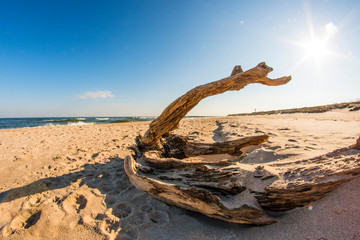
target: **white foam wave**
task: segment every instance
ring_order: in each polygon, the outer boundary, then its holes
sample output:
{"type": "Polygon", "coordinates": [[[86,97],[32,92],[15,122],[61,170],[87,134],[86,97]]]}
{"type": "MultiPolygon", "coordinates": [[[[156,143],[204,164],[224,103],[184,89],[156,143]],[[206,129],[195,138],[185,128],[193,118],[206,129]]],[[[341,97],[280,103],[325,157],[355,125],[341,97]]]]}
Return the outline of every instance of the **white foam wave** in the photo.
{"type": "Polygon", "coordinates": [[[89,122],[91,123],[80,122],[82,121],[78,122],[74,122],[66,124],[66,126],[80,126],[89,125],[93,125],[96,123],[89,122]]]}
{"type": "Polygon", "coordinates": [[[65,121],[68,119],[46,119],[42,121],[49,122],[54,122],[65,121]]]}
{"type": "Polygon", "coordinates": [[[86,120],[86,118],[76,118],[76,120],[80,120],[81,121],[86,120]]]}
{"type": "Polygon", "coordinates": [[[96,118],[96,120],[101,121],[105,121],[110,119],[108,118],[96,118]]]}

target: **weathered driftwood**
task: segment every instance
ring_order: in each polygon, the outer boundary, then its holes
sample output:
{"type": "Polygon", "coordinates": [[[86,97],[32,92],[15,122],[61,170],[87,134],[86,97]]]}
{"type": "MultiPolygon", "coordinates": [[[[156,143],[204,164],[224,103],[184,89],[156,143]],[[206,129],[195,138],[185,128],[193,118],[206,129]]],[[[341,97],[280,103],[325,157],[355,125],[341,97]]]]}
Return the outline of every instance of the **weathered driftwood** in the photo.
{"type": "Polygon", "coordinates": [[[188,157],[203,155],[219,154],[242,155],[241,148],[243,148],[252,145],[259,145],[267,141],[269,137],[268,135],[255,136],[247,137],[231,141],[211,143],[199,143],[190,141],[190,139],[186,137],[177,135],[171,135],[163,139],[162,145],[163,149],[162,154],[163,157],[174,157],[180,159],[188,157]]]}
{"type": "Polygon", "coordinates": [[[360,174],[360,137],[358,144],[310,159],[293,162],[254,164],[247,164],[236,162],[236,158],[226,157],[215,160],[207,160],[201,157],[192,157],[181,160],[175,159],[164,159],[159,157],[158,152],[148,152],[135,160],[128,155],[125,159],[125,169],[131,181],[137,188],[150,194],[161,201],[187,209],[200,212],[208,216],[231,222],[262,225],[276,222],[276,220],[268,216],[265,210],[276,211],[283,211],[306,205],[325,196],[339,185],[356,177],[360,174]],[[163,160],[165,164],[159,164],[159,159],[163,160]]]}
{"type": "Polygon", "coordinates": [[[281,178],[270,185],[266,186],[263,192],[254,192],[256,199],[262,208],[273,211],[283,211],[306,205],[313,201],[320,199],[336,188],[341,184],[360,176],[360,136],[354,145],[336,150],[332,152],[310,159],[287,163],[273,163],[268,165],[280,174],[281,178]]]}
{"type": "Polygon", "coordinates": [[[359,162],[360,144],[338,150],[316,158],[290,163],[274,164],[247,164],[241,163],[242,153],[241,149],[248,146],[258,146],[267,140],[269,136],[265,135],[248,137],[232,141],[212,143],[196,143],[184,136],[173,135],[169,132],[176,128],[183,117],[204,98],[232,90],[239,90],[251,83],[259,83],[271,86],[286,84],[292,77],[283,77],[275,80],[267,78],[267,74],[273,70],[264,63],[260,63],[257,67],[243,72],[240,66],[235,66],[231,76],[218,81],[199,86],[191,90],[170,104],[159,117],[152,122],[149,128],[143,136],[136,139],[136,145],[132,148],[134,152],[133,157],[127,156],[124,163],[125,169],[132,183],[138,188],[165,202],[230,222],[254,224],[269,224],[276,221],[267,215],[265,210],[282,211],[305,205],[324,196],[340,184],[351,179],[360,172],[359,162]]]}
{"type": "Polygon", "coordinates": [[[150,126],[142,138],[142,142],[143,146],[150,146],[151,149],[162,136],[177,128],[181,119],[203,99],[207,97],[223,93],[227,91],[237,91],[252,83],[259,83],[270,86],[276,86],[286,84],[291,80],[291,76],[274,79],[270,79],[266,77],[273,69],[269,67],[264,63],[260,63],[256,67],[244,72],[242,70],[240,66],[235,66],[231,76],[223,79],[196,87],[174,101],[164,110],[160,116],[150,123],[150,126]]]}

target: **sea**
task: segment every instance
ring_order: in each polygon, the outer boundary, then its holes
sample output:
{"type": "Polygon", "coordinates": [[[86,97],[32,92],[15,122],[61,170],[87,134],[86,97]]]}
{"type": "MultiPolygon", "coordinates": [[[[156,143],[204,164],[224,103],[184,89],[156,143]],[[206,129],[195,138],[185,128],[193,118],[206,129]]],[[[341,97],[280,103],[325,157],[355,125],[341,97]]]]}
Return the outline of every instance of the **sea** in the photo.
{"type": "Polygon", "coordinates": [[[151,121],[156,117],[64,117],[58,117],[54,118],[0,118],[0,129],[12,129],[23,128],[38,127],[61,126],[67,125],[70,126],[77,126],[98,124],[119,123],[141,121],[151,121]]]}

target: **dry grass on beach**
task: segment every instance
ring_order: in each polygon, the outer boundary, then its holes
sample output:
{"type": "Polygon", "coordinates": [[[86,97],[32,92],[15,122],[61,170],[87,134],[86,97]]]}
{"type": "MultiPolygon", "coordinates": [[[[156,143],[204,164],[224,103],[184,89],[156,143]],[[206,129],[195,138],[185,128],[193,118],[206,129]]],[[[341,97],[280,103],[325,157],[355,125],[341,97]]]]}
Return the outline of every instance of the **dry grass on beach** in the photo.
{"type": "MultiPolygon", "coordinates": [[[[343,185],[324,198],[308,206],[274,216],[279,221],[273,225],[258,227],[228,223],[165,204],[136,189],[129,181],[123,167],[123,158],[130,153],[127,147],[134,143],[135,136],[144,133],[148,126],[148,122],[133,122],[129,123],[83,126],[63,126],[0,130],[0,238],[5,239],[226,239],[360,239],[360,192],[358,188],[360,179],[356,179],[343,185]]],[[[233,116],[216,118],[183,119],[177,133],[192,137],[195,141],[206,142],[230,140],[244,136],[270,134],[270,140],[258,149],[256,157],[260,157],[264,161],[291,161],[313,157],[354,143],[360,135],[360,112],[344,108],[321,113],[303,113],[250,116],[233,116]]]]}
{"type": "Polygon", "coordinates": [[[264,111],[250,113],[236,114],[231,114],[228,116],[238,116],[257,115],[263,115],[278,114],[282,114],[303,113],[321,113],[331,111],[333,110],[346,109],[350,111],[359,111],[360,109],[360,102],[358,101],[356,102],[350,102],[334,104],[318,106],[289,109],[280,110],[264,111]]]}

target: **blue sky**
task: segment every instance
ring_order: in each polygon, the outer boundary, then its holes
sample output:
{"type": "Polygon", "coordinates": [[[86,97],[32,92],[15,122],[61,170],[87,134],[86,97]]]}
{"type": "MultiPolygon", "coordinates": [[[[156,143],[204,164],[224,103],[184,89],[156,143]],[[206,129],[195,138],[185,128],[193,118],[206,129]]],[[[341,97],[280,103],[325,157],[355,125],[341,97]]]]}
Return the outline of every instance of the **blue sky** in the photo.
{"type": "Polygon", "coordinates": [[[328,104],[360,99],[360,46],[360,1],[339,1],[332,0],[324,1],[203,1],[199,0],[185,1],[168,0],[144,1],[68,1],[64,0],[40,1],[0,1],[0,117],[111,116],[157,116],[171,102],[195,86],[220,79],[229,75],[235,65],[241,65],[245,71],[264,61],[275,70],[268,76],[274,78],[292,74],[293,80],[285,86],[271,87],[260,85],[251,85],[238,92],[230,92],[203,100],[189,115],[224,115],[235,113],[288,108],[328,104]]]}

